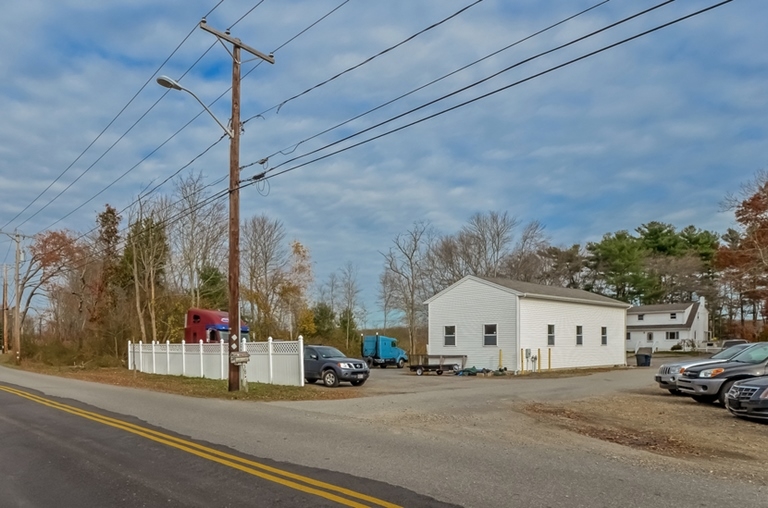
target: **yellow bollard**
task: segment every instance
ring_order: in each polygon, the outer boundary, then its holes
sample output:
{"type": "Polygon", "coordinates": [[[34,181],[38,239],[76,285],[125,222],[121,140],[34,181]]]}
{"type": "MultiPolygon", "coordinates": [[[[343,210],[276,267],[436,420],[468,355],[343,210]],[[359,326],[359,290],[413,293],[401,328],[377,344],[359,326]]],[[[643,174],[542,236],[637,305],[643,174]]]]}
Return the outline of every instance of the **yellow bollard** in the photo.
{"type": "Polygon", "coordinates": [[[551,348],[548,348],[548,370],[551,370],[551,348]]]}
{"type": "Polygon", "coordinates": [[[537,371],[541,372],[541,352],[540,348],[538,349],[537,350],[537,371]]]}
{"type": "Polygon", "coordinates": [[[524,351],[521,347],[520,352],[520,357],[521,373],[525,373],[524,358],[524,351]]]}

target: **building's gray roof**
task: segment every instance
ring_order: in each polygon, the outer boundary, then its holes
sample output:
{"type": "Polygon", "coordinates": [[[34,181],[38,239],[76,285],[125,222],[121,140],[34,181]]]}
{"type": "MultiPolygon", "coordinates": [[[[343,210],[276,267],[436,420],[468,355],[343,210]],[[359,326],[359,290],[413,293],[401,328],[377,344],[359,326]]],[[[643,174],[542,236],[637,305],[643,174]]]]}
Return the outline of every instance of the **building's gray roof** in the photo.
{"type": "MultiPolygon", "coordinates": [[[[694,320],[698,311],[700,304],[699,302],[691,302],[684,304],[673,304],[663,305],[643,306],[646,307],[664,307],[678,305],[685,305],[684,309],[675,308],[667,310],[672,311],[683,311],[692,305],[692,308],[685,323],[676,323],[653,325],[628,325],[626,330],[633,331],[649,330],[648,331],[665,329],[670,330],[691,329],[694,320]]],[[[631,309],[627,311],[630,313],[631,309]]]]}
{"type": "Polygon", "coordinates": [[[534,283],[517,281],[508,279],[481,277],[477,278],[512,290],[522,294],[521,296],[540,297],[563,300],[575,300],[597,304],[605,304],[615,306],[629,307],[629,304],[612,298],[583,290],[538,284],[534,283]]]}
{"type": "Polygon", "coordinates": [[[671,312],[682,312],[689,308],[695,302],[680,302],[682,303],[663,304],[647,305],[633,306],[628,310],[628,314],[662,313],[671,312]]]}

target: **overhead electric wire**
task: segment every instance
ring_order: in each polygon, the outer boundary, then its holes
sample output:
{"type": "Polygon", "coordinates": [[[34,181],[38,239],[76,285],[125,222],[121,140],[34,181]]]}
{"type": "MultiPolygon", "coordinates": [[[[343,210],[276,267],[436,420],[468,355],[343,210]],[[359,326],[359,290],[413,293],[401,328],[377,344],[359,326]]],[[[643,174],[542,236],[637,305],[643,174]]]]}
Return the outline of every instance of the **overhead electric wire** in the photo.
{"type": "Polygon", "coordinates": [[[535,32],[483,57],[442,76],[422,85],[388,101],[324,130],[263,158],[258,161],[242,166],[241,169],[255,165],[263,161],[268,160],[279,154],[288,155],[294,152],[300,145],[325,134],[396,102],[434,84],[501,53],[528,40],[595,9],[609,2],[611,0],[602,0],[602,1],[577,13],[572,15],[535,32]]]}
{"type": "MultiPolygon", "coordinates": [[[[648,8],[565,43],[517,62],[498,71],[486,77],[404,112],[326,145],[282,162],[268,170],[270,172],[290,163],[322,151],[382,126],[404,117],[475,87],[524,64],[565,48],[644,15],[659,8],[672,3],[677,0],[667,0],[652,7],[648,8]]],[[[254,165],[251,163],[246,166],[254,165]]],[[[265,159],[261,158],[259,162],[265,159]]]]}
{"type": "MultiPolygon", "coordinates": [[[[527,77],[469,100],[455,105],[417,120],[380,134],[373,137],[286,169],[277,173],[266,176],[259,174],[260,178],[249,183],[270,179],[357,147],[383,137],[435,118],[442,115],[491,96],[554,71],[634,40],[717,8],[732,2],[734,0],[724,0],[718,3],[673,20],[619,41],[590,52],[527,77]]],[[[278,167],[268,170],[272,171],[278,167]]]]}
{"type": "Polygon", "coordinates": [[[474,2],[464,7],[458,11],[443,19],[425,28],[389,47],[353,66],[348,68],[325,80],[283,101],[279,104],[271,107],[258,114],[248,118],[242,123],[245,123],[270,111],[276,109],[278,112],[285,104],[302,96],[335,80],[340,77],[369,63],[379,57],[409,42],[419,36],[435,28],[456,17],[484,0],[477,0],[474,2]]]}
{"type": "MultiPolygon", "coordinates": [[[[128,102],[102,130],[72,162],[41,192],[26,206],[4,225],[0,229],[3,229],[16,220],[38,200],[76,164],[83,156],[103,135],[132,103],[151,81],[154,76],[176,53],[189,38],[198,26],[195,26],[184,38],[158,68],[139,89],[128,102]]],[[[207,16],[216,10],[224,0],[220,0],[213,8],[209,10],[207,16]]]]}
{"type": "MultiPolygon", "coordinates": [[[[150,152],[137,163],[122,174],[120,176],[76,208],[60,218],[50,225],[43,229],[49,229],[70,216],[92,201],[97,197],[110,188],[154,154],[195,120],[206,111],[203,109],[196,115],[156,148],[150,152]]],[[[271,53],[274,53],[313,27],[350,1],[346,0],[340,4],[305,28],[282,44],[271,53]]],[[[211,145],[189,163],[178,170],[170,177],[163,181],[164,184],[171,178],[176,175],[209,150],[223,139],[223,137],[211,145]]],[[[191,71],[199,62],[216,44],[216,41],[182,74],[181,78],[191,71]]],[[[230,92],[231,87],[223,92],[208,105],[209,108],[230,92]]],[[[242,20],[264,1],[262,0],[236,21],[232,26],[234,26],[242,20]]],[[[261,60],[241,77],[246,77],[256,69],[261,62],[261,60]]],[[[52,200],[32,216],[22,223],[23,224],[39,213],[50,204],[54,201],[52,200]]],[[[58,195],[59,196],[73,185],[82,176],[82,174],[58,195]]],[[[155,191],[160,186],[157,186],[150,191],[144,194],[143,198],[155,191]]],[[[96,164],[106,153],[106,152],[87,169],[86,172],[96,164]]],[[[151,110],[165,95],[164,93],[150,109],[151,110]]],[[[149,109],[131,128],[132,129],[149,111],[149,109]]],[[[112,145],[108,151],[128,133],[127,131],[119,140],[112,145]]]]}

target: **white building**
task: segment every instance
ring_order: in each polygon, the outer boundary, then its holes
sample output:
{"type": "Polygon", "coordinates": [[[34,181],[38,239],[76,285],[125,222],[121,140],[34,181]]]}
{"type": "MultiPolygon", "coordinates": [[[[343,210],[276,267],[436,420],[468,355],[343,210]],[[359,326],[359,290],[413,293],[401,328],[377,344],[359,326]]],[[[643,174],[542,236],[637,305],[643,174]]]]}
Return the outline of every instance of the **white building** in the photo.
{"type": "Polygon", "coordinates": [[[428,307],[429,332],[428,353],[432,355],[467,355],[467,367],[494,369],[505,367],[510,371],[556,369],[622,365],[627,363],[624,342],[628,304],[610,298],[585,291],[509,280],[467,276],[424,302],[428,307]]]}
{"type": "Polygon", "coordinates": [[[700,297],[699,302],[689,302],[670,304],[647,305],[631,307],[627,312],[626,351],[634,351],[639,347],[652,347],[654,351],[669,351],[676,343],[689,348],[693,346],[700,347],[709,340],[709,316],[705,304],[704,297],[700,297]]]}

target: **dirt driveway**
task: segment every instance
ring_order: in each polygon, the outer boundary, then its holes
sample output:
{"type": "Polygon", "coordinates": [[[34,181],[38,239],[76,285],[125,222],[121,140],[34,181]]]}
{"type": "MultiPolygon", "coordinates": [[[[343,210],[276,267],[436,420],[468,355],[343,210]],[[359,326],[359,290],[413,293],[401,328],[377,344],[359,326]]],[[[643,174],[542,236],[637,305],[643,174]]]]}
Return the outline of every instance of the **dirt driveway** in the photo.
{"type": "MultiPolygon", "coordinates": [[[[559,378],[512,377],[504,379],[475,377],[462,379],[452,375],[415,377],[406,371],[387,369],[374,371],[366,390],[368,397],[357,401],[356,412],[361,404],[366,407],[366,418],[382,421],[406,431],[410,429],[426,432],[485,435],[489,438],[552,445],[559,442],[565,446],[594,447],[606,453],[616,454],[616,447],[599,447],[598,442],[618,445],[627,452],[624,457],[651,465],[686,470],[698,475],[712,475],[768,485],[768,468],[764,467],[768,452],[768,425],[737,419],[720,406],[700,404],[685,396],[676,396],[658,388],[653,381],[656,368],[663,360],[654,359],[654,366],[559,378]]],[[[343,410],[344,401],[338,408],[326,408],[334,411],[343,410]]]]}

